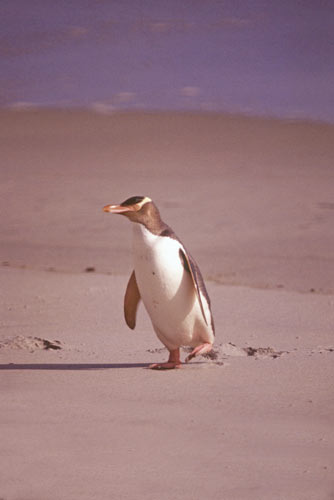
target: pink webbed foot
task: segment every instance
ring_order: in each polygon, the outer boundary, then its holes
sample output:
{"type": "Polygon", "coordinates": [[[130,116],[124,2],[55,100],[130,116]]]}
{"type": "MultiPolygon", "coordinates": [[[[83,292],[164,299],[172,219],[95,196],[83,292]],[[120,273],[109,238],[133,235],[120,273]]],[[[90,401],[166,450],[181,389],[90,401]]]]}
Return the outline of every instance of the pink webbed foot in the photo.
{"type": "Polygon", "coordinates": [[[198,346],[189,354],[185,360],[185,361],[187,364],[190,360],[199,355],[204,354],[211,351],[212,347],[212,344],[208,343],[205,343],[198,346]]]}
{"type": "Polygon", "coordinates": [[[180,351],[181,350],[178,349],[170,351],[170,353],[169,358],[167,362],[160,363],[156,363],[149,366],[150,369],[160,370],[164,370],[180,368],[181,366],[180,355],[180,351]]]}
{"type": "Polygon", "coordinates": [[[176,369],[181,367],[181,363],[176,363],[164,362],[162,363],[157,363],[149,365],[150,370],[151,369],[158,370],[163,370],[176,369]]]}

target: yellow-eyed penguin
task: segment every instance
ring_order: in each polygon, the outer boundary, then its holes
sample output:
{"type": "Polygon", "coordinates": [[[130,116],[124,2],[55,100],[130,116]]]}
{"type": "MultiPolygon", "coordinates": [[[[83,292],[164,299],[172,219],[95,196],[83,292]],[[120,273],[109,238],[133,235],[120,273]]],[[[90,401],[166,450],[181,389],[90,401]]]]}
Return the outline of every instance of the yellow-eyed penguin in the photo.
{"type": "Polygon", "coordinates": [[[134,270],[131,275],[127,287],[124,300],[124,311],[126,323],[131,329],[135,328],[138,303],[141,298],[150,317],[154,329],[159,339],[170,352],[168,362],[153,364],[149,368],[158,369],[166,369],[177,368],[181,367],[180,352],[180,346],[191,346],[194,350],[186,357],[186,363],[196,356],[211,351],[214,340],[214,325],[210,305],[210,300],[204,284],[203,278],[197,265],[170,227],[162,221],[159,211],[150,198],[141,196],[133,196],[119,205],[106,205],[103,210],[110,213],[125,215],[133,223],[133,242],[134,270]]]}

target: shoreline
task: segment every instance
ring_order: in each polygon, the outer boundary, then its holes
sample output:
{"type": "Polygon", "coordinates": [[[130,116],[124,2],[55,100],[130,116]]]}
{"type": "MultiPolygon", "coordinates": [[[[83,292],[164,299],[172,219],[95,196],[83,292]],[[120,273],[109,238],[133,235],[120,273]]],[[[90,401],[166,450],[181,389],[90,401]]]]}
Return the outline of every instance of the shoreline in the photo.
{"type": "Polygon", "coordinates": [[[216,116],[228,118],[268,121],[296,124],[327,126],[334,127],[334,122],[309,116],[301,116],[295,115],[283,116],[260,113],[242,112],[222,110],[180,109],[147,108],[143,109],[139,108],[119,108],[100,110],[94,107],[94,104],[85,106],[76,106],[40,105],[32,105],[21,103],[0,107],[0,114],[3,113],[59,113],[94,114],[102,116],[128,116],[132,115],[153,116],[165,116],[170,115],[183,116],[187,115],[192,116],[216,116]]]}

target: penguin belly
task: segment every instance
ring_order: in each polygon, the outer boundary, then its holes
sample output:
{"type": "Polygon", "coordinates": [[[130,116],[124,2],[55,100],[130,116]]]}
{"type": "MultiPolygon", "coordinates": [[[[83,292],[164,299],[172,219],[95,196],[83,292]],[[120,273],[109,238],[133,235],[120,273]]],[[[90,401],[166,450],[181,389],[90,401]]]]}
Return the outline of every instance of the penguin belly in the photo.
{"type": "Polygon", "coordinates": [[[190,274],[184,268],[180,256],[179,251],[182,246],[178,240],[165,236],[154,235],[141,224],[135,224],[133,245],[134,255],[134,266],[137,283],[143,303],[150,317],[154,329],[160,341],[170,350],[176,349],[183,345],[195,347],[206,342],[213,343],[213,333],[211,328],[205,323],[190,274]]]}

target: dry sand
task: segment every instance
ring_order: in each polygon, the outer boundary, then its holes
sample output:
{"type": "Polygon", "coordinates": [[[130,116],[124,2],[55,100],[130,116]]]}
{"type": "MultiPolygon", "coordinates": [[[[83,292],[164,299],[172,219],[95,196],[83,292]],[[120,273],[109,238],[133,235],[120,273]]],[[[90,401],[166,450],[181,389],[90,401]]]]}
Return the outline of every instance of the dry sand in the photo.
{"type": "Polygon", "coordinates": [[[333,396],[334,368],[334,231],[334,126],[210,114],[125,114],[103,115],[78,111],[0,112],[1,170],[0,184],[1,234],[0,400],[1,404],[0,497],[5,500],[142,499],[330,500],[334,498],[334,400],[333,396]],[[128,331],[122,316],[122,297],[131,268],[130,225],[125,219],[102,214],[102,205],[142,193],[154,197],[165,219],[189,247],[203,270],[212,300],[217,332],[215,359],[201,358],[179,370],[160,373],[146,369],[148,364],[166,358],[144,311],[140,310],[136,331],[128,331]]]}

